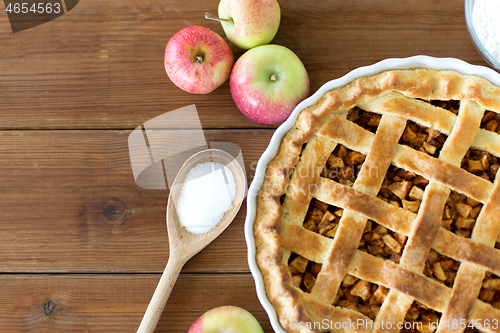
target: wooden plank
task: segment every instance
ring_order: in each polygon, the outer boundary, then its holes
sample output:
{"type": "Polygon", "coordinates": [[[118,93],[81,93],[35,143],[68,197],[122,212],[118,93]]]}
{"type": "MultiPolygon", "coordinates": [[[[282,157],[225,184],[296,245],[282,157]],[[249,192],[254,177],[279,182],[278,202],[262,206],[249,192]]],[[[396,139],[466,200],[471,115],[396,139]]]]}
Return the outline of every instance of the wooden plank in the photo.
{"type": "MultiPolygon", "coordinates": [[[[107,1],[83,0],[69,13],[49,23],[15,34],[11,32],[5,11],[0,11],[0,111],[0,129],[22,129],[26,128],[47,129],[131,129],[151,118],[189,104],[197,104],[203,128],[253,128],[276,127],[259,125],[249,120],[238,111],[230,96],[228,82],[209,95],[194,95],[186,93],[175,87],[165,74],[163,66],[163,52],[168,39],[179,30],[189,25],[204,25],[224,36],[221,25],[204,19],[204,12],[216,13],[219,0],[166,1],[118,0],[107,1]]],[[[281,26],[273,43],[286,46],[296,52],[305,65],[310,75],[312,92],[329,80],[340,77],[354,68],[371,64],[386,58],[423,54],[440,57],[456,57],[475,64],[485,64],[470,42],[465,25],[463,1],[457,0],[341,1],[317,1],[281,1],[282,17],[281,26]]],[[[236,58],[244,52],[233,46],[236,58]]]]}
{"type": "MultiPolygon", "coordinates": [[[[144,190],[135,185],[128,155],[127,140],[130,131],[6,131],[0,132],[0,254],[0,272],[162,272],[168,257],[168,237],[165,224],[166,206],[168,194],[167,190],[144,190]]],[[[243,228],[246,211],[246,201],[241,210],[231,225],[216,241],[186,264],[184,272],[248,272],[243,228]]],[[[207,142],[229,141],[241,146],[244,158],[249,183],[253,176],[255,164],[270,140],[273,130],[210,130],[204,132],[207,142]]]]}
{"type": "MultiPolygon", "coordinates": [[[[114,275],[99,274],[95,275],[75,275],[0,275],[2,302],[0,309],[0,326],[5,333],[18,332],[33,333],[56,332],[135,332],[152,295],[160,276],[156,274],[114,275]]],[[[245,308],[257,318],[265,332],[272,332],[268,317],[257,299],[254,282],[250,274],[181,274],[175,286],[155,332],[187,332],[191,324],[202,314],[212,308],[225,305],[233,305],[245,308]]]]}

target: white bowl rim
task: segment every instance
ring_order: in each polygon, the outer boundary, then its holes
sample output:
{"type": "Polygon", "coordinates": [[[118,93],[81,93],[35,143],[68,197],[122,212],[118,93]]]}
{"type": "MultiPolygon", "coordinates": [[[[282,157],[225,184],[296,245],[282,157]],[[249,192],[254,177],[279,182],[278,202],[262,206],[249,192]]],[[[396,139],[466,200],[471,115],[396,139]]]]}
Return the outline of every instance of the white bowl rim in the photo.
{"type": "Polygon", "coordinates": [[[478,52],[480,52],[483,57],[491,66],[500,71],[500,62],[493,57],[483,44],[476,32],[473,22],[473,8],[475,0],[465,0],[464,3],[465,8],[464,9],[466,24],[468,30],[473,43],[474,43],[478,52]]]}
{"type": "Polygon", "coordinates": [[[262,275],[257,265],[255,255],[256,255],[255,240],[253,232],[253,227],[256,211],[256,198],[264,179],[264,173],[268,163],[274,158],[284,136],[293,126],[300,111],[311,105],[325,93],[331,89],[345,85],[358,78],[394,69],[426,68],[454,70],[463,74],[477,75],[486,79],[495,85],[500,86],[500,74],[490,68],[470,64],[457,58],[439,58],[422,55],[417,55],[406,58],[389,58],[371,65],[357,68],[339,78],[329,81],[321,86],[314,94],[297,105],[288,119],[278,127],[272,137],[268,146],[258,161],[253,180],[248,190],[247,203],[247,212],[245,222],[244,232],[248,250],[247,255],[250,270],[255,282],[258,299],[267,313],[274,331],[280,333],[286,333],[279,323],[276,312],[266,294],[262,275]]]}

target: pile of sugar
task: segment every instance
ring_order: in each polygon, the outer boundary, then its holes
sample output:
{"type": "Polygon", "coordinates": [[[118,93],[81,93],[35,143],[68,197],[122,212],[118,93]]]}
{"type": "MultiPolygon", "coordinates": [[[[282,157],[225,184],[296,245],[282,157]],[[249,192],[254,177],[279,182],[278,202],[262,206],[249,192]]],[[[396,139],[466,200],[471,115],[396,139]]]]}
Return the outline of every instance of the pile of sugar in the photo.
{"type": "Polygon", "coordinates": [[[234,199],[236,192],[236,184],[234,176],[230,169],[222,163],[214,162],[205,162],[197,165],[190,170],[186,176],[176,208],[181,223],[189,232],[197,234],[205,233],[213,229],[221,220],[224,214],[230,206],[234,199]]]}
{"type": "Polygon", "coordinates": [[[500,61],[500,0],[476,0],[473,9],[472,17],[474,29],[481,42],[489,53],[498,61],[500,61]]]}

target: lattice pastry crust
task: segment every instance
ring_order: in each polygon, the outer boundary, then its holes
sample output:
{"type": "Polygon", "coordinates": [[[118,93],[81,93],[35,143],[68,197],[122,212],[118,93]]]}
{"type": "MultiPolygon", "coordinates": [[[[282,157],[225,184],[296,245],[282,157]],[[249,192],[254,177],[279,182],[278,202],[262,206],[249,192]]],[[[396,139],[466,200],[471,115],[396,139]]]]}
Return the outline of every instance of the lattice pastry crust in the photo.
{"type": "MultiPolygon", "coordinates": [[[[257,211],[254,227],[257,253],[256,260],[264,278],[267,295],[277,311],[280,323],[288,332],[347,331],[399,331],[397,324],[407,322],[415,303],[423,313],[431,312],[440,319],[437,331],[464,331],[460,321],[469,324],[488,321],[492,324],[480,330],[489,332],[500,331],[493,323],[500,319],[499,303],[494,302],[500,281],[484,278],[500,275],[500,252],[495,247],[500,225],[500,180],[486,170],[475,174],[463,167],[464,157],[471,148],[483,152],[496,161],[500,154],[500,135],[483,124],[487,113],[492,120],[500,111],[500,88],[481,78],[448,70],[412,69],[389,71],[361,78],[326,93],[314,104],[301,112],[294,126],[285,136],[276,156],[267,166],[265,180],[257,198],[257,211]],[[333,154],[340,146],[365,158],[353,182],[341,182],[323,176],[325,165],[342,161],[333,154]],[[437,133],[442,139],[437,151],[429,145],[417,150],[402,142],[410,122],[427,130],[422,137],[430,143],[429,133],[437,133]],[[325,208],[313,225],[328,223],[336,218],[338,224],[329,223],[330,238],[305,226],[311,214],[312,200],[325,208]],[[355,108],[374,114],[376,129],[371,131],[348,118],[355,108]],[[360,246],[360,242],[374,239],[382,248],[388,246],[395,251],[390,258],[374,255],[360,246]],[[418,188],[411,195],[406,188],[401,196],[396,189],[408,184],[403,173],[410,173],[426,180],[425,186],[418,188]],[[328,328],[318,324],[355,321],[387,325],[328,328]],[[456,114],[429,101],[460,101],[456,114]],[[388,169],[398,169],[403,176],[392,176],[397,184],[387,185],[388,169]],[[449,258],[428,266],[430,253],[449,258]],[[455,220],[446,220],[450,206],[454,209],[455,220]],[[378,225],[377,230],[366,233],[368,222],[372,227],[372,222],[378,225]],[[377,296],[380,301],[374,313],[371,299],[377,296]],[[450,227],[445,227],[446,221],[457,224],[458,234],[450,227]],[[490,295],[493,305],[480,299],[480,295],[490,295]],[[472,219],[469,215],[476,206],[481,208],[472,219]],[[398,202],[390,199],[395,193],[402,199],[398,202]],[[347,300],[339,301],[339,292],[347,296],[347,300]],[[463,198],[462,203],[451,200],[453,196],[463,198]],[[463,235],[465,224],[473,231],[463,235]],[[315,273],[303,273],[314,265],[315,273]],[[354,287],[349,287],[349,281],[358,281],[354,287]],[[403,240],[395,243],[396,234],[403,240]],[[358,298],[361,304],[352,304],[358,298]],[[390,195],[384,199],[382,192],[390,195]]],[[[433,332],[432,328],[423,328],[420,332],[433,332]]]]}

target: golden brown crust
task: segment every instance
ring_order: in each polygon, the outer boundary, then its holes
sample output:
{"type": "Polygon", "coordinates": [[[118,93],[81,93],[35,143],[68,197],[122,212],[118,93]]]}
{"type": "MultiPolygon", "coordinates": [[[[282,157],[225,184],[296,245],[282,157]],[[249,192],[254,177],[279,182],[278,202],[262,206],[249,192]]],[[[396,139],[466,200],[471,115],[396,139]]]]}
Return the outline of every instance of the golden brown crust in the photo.
{"type": "MultiPolygon", "coordinates": [[[[500,135],[479,128],[485,109],[500,113],[500,89],[484,79],[447,70],[412,69],[389,71],[361,78],[325,93],[317,102],[300,113],[293,128],[285,136],[275,158],[268,164],[264,182],[257,197],[257,212],[254,224],[258,266],[262,273],[268,297],[277,311],[280,323],[289,332],[317,332],[325,330],[313,325],[325,319],[338,322],[361,319],[370,322],[399,322],[404,320],[405,314],[415,300],[441,313],[444,320],[500,319],[500,311],[477,299],[486,270],[500,275],[500,251],[494,248],[500,226],[500,181],[491,182],[461,168],[461,160],[470,148],[480,149],[500,158],[500,135]],[[429,181],[417,214],[395,206],[376,198],[390,164],[422,176],[429,181]],[[357,312],[331,305],[346,274],[390,289],[374,321],[357,312]],[[367,220],[372,220],[384,227],[408,238],[399,265],[358,250],[358,244],[367,220]],[[484,204],[470,239],[458,236],[440,227],[443,209],[452,190],[484,204]],[[320,176],[322,169],[338,143],[367,157],[352,188],[320,176]],[[330,239],[301,227],[312,199],[344,209],[334,238],[330,239]],[[398,143],[409,120],[448,136],[437,158],[398,143]],[[462,263],[451,288],[422,274],[430,248],[462,263]],[[291,252],[322,265],[310,294],[295,287],[288,269],[288,261],[291,252]],[[377,131],[373,133],[346,119],[347,112],[355,107],[382,115],[377,131]],[[431,100],[462,100],[458,115],[426,102],[431,100]]],[[[338,331],[368,332],[373,330],[361,327],[355,330],[349,328],[338,331]]],[[[438,332],[453,330],[441,322],[438,332]]],[[[491,326],[483,331],[500,331],[491,326]]]]}

